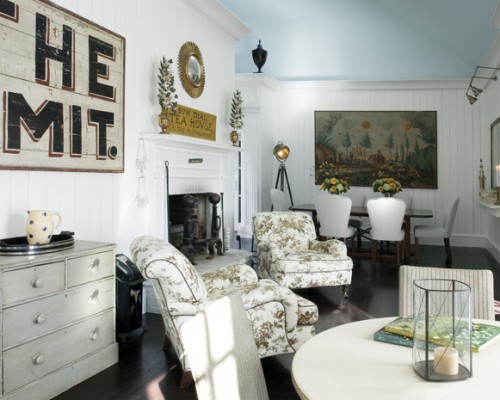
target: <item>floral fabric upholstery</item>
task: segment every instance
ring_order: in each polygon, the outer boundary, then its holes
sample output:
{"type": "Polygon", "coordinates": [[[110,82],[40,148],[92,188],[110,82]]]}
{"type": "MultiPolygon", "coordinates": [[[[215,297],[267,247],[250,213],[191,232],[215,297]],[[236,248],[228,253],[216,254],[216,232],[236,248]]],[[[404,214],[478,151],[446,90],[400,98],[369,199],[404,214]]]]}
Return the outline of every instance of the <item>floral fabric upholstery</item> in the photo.
{"type": "Polygon", "coordinates": [[[186,257],[169,243],[151,236],[143,236],[134,240],[130,247],[132,258],[141,271],[144,277],[151,280],[163,318],[166,334],[179,359],[183,371],[190,370],[180,334],[180,328],[184,322],[190,319],[209,304],[226,295],[236,291],[240,292],[248,316],[252,324],[254,336],[260,357],[294,352],[315,333],[314,325],[318,319],[318,310],[316,305],[310,301],[295,294],[287,288],[277,285],[274,281],[267,279],[259,280],[257,275],[251,267],[244,264],[230,265],[211,272],[200,275],[186,257]]]}
{"type": "Polygon", "coordinates": [[[256,242],[259,266],[259,277],[264,278],[269,278],[275,281],[280,285],[290,288],[306,288],[311,287],[349,285],[351,281],[353,263],[351,258],[347,256],[347,246],[340,240],[317,241],[315,227],[311,217],[307,214],[296,212],[264,212],[256,214],[253,218],[253,231],[256,242]]]}

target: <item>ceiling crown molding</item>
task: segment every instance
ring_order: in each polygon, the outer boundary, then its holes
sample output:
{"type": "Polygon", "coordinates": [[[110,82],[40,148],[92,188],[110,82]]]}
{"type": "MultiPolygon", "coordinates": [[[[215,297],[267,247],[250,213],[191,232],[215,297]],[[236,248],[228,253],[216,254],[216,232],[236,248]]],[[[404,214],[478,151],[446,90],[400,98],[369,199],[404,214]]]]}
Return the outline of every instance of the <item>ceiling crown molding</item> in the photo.
{"type": "Polygon", "coordinates": [[[185,0],[185,3],[189,5],[196,10],[229,33],[236,41],[240,39],[247,33],[251,31],[244,23],[217,0],[185,0]]]}

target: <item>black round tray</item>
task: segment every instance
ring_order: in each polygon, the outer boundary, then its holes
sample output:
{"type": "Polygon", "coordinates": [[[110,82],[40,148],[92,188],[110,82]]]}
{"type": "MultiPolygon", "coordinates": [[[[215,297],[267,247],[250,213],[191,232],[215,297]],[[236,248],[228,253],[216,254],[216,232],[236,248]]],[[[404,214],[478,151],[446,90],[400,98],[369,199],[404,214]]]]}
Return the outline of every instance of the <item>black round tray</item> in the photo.
{"type": "Polygon", "coordinates": [[[73,232],[64,231],[59,234],[53,235],[50,243],[46,244],[32,245],[28,244],[26,236],[2,239],[0,241],[0,255],[31,255],[48,253],[62,250],[73,247],[74,243],[73,232]]]}

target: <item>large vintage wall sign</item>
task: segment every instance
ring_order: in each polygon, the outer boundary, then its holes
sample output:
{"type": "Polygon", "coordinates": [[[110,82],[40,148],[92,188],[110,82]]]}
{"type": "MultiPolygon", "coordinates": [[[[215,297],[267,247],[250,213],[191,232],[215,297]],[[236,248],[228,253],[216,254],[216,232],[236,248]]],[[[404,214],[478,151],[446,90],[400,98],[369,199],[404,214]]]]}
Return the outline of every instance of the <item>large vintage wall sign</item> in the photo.
{"type": "Polygon", "coordinates": [[[0,139],[0,169],[24,169],[111,172],[123,172],[124,158],[124,81],[125,39],[46,0],[0,0],[0,73],[2,96],[3,115],[0,139]]]}

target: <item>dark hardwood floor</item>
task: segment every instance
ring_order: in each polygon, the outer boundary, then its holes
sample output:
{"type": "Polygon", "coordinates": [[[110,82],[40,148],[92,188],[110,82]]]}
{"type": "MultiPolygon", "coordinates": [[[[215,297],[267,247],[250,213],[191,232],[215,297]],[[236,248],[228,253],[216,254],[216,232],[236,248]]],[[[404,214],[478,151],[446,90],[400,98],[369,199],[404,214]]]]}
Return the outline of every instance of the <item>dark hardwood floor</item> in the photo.
{"type": "MultiPolygon", "coordinates": [[[[175,358],[170,354],[163,351],[164,330],[160,315],[146,314],[144,318],[145,331],[139,329],[132,334],[127,342],[120,344],[119,363],[113,366],[58,396],[57,400],[111,399],[182,400],[197,399],[194,385],[187,389],[179,389],[180,370],[175,367],[175,358]]],[[[373,317],[393,316],[397,314],[398,300],[398,268],[394,263],[386,262],[379,263],[373,269],[369,259],[359,259],[355,262],[349,300],[344,306],[340,306],[342,298],[342,291],[339,287],[297,290],[301,295],[315,302],[319,306],[320,318],[316,327],[318,332],[341,324],[373,317]]],[[[293,355],[283,355],[263,359],[262,363],[271,400],[298,399],[291,382],[290,369],[293,355]]],[[[500,299],[500,265],[485,249],[453,247],[452,252],[454,261],[452,267],[459,268],[491,269],[495,277],[495,298],[500,299]]],[[[445,252],[443,246],[420,246],[420,261],[407,264],[445,267],[445,252]]]]}

